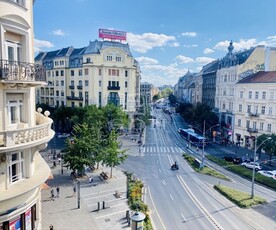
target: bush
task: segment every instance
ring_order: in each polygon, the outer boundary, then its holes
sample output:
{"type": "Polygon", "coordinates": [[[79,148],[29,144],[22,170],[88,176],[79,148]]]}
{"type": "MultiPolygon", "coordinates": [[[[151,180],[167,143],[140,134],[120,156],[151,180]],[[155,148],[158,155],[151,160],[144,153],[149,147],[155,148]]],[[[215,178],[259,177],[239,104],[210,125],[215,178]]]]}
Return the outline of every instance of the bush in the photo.
{"type": "Polygon", "coordinates": [[[256,196],[252,199],[250,195],[247,193],[230,188],[226,186],[220,185],[215,185],[214,188],[223,195],[231,201],[237,205],[242,208],[249,208],[252,206],[260,204],[265,204],[268,202],[263,198],[256,196]]]}

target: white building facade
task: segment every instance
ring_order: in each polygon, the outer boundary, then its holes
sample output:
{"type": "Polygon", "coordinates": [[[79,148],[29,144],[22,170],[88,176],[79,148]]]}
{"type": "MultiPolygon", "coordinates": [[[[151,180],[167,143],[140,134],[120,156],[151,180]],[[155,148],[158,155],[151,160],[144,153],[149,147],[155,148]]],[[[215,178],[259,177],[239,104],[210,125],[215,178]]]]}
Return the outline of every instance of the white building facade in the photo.
{"type": "Polygon", "coordinates": [[[35,102],[35,87],[46,83],[45,73],[42,67],[34,64],[33,45],[33,0],[16,1],[14,0],[0,0],[0,107],[0,229],[41,229],[40,222],[41,218],[40,211],[41,207],[40,200],[41,185],[47,180],[50,174],[50,169],[38,151],[46,148],[47,144],[54,136],[54,132],[51,128],[52,121],[49,117],[49,112],[42,113],[40,109],[36,113],[35,102]]]}
{"type": "Polygon", "coordinates": [[[81,107],[88,105],[104,106],[111,102],[120,107],[129,113],[135,112],[139,105],[140,99],[140,68],[138,63],[132,56],[129,45],[124,43],[113,41],[101,41],[95,40],[86,47],[78,49],[72,47],[64,48],[60,50],[39,53],[35,59],[36,63],[42,64],[46,69],[47,85],[37,89],[37,102],[47,104],[52,107],[68,106],[69,107],[81,107]]]}

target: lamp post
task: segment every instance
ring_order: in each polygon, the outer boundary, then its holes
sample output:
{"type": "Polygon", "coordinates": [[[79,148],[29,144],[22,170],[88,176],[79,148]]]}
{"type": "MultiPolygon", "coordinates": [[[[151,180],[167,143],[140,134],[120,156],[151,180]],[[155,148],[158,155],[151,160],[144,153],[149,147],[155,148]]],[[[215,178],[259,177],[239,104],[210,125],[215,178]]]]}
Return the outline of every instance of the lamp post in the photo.
{"type": "Polygon", "coordinates": [[[219,126],[219,124],[217,124],[211,127],[206,131],[205,130],[205,121],[204,119],[203,134],[203,142],[202,153],[202,157],[201,170],[204,166],[205,154],[205,136],[206,132],[207,132],[213,128],[214,127],[219,126]]]}
{"type": "Polygon", "coordinates": [[[252,179],[251,193],[251,197],[253,200],[254,196],[254,189],[255,173],[255,169],[256,157],[256,153],[259,147],[263,144],[268,140],[270,140],[273,138],[269,137],[267,138],[263,141],[257,146],[257,137],[255,137],[254,152],[254,154],[253,158],[254,156],[253,164],[252,179]]]}

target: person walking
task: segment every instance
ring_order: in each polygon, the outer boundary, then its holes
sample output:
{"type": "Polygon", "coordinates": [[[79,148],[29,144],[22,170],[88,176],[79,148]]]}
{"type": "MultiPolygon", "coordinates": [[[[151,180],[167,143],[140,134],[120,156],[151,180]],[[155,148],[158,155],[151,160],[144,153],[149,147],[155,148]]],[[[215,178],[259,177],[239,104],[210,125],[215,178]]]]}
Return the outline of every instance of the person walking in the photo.
{"type": "Polygon", "coordinates": [[[52,188],[51,193],[51,200],[54,201],[54,190],[52,188]]]}
{"type": "Polygon", "coordinates": [[[56,188],[57,196],[55,197],[59,198],[60,189],[58,185],[56,188]]]}
{"type": "Polygon", "coordinates": [[[75,196],[76,194],[76,185],[74,185],[73,190],[73,195],[71,196],[75,196]]]}
{"type": "Polygon", "coordinates": [[[89,178],[89,183],[92,183],[93,181],[93,179],[91,175],[89,178]]]}

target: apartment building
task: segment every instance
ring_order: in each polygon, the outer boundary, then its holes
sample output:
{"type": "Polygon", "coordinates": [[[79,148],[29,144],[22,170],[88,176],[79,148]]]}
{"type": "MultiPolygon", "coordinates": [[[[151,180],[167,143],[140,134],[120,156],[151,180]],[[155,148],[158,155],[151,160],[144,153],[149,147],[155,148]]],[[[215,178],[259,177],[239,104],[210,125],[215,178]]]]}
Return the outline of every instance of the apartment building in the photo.
{"type": "Polygon", "coordinates": [[[158,92],[157,88],[156,88],[151,84],[147,82],[141,82],[140,85],[140,94],[144,99],[145,97],[146,103],[147,104],[153,103],[152,102],[152,100],[153,96],[157,94],[158,92]]]}
{"type": "Polygon", "coordinates": [[[68,106],[69,107],[80,107],[88,105],[104,106],[109,103],[112,103],[123,108],[127,113],[134,113],[139,105],[140,99],[140,68],[138,63],[134,58],[131,52],[128,44],[120,42],[104,40],[103,41],[95,40],[85,47],[76,49],[77,48],[70,47],[48,52],[42,52],[37,55],[35,59],[36,63],[42,64],[46,70],[47,85],[37,89],[37,102],[47,104],[52,107],[68,106]]]}
{"type": "Polygon", "coordinates": [[[270,70],[275,70],[276,53],[276,49],[271,47],[258,46],[250,49],[234,53],[234,47],[232,42],[230,42],[226,56],[219,60],[217,72],[216,77],[216,84],[215,107],[217,112],[220,119],[221,129],[223,138],[229,141],[233,141],[237,138],[234,136],[235,118],[234,108],[235,106],[235,98],[237,93],[236,88],[237,84],[236,83],[242,79],[250,75],[259,71],[270,70]]]}
{"type": "Polygon", "coordinates": [[[54,131],[51,128],[52,121],[49,117],[49,112],[39,109],[36,113],[35,102],[35,87],[46,84],[45,72],[42,66],[34,64],[33,45],[33,8],[34,0],[0,0],[0,229],[40,229],[41,211],[41,202],[40,198],[41,186],[48,178],[50,174],[50,169],[38,151],[46,148],[47,144],[54,135],[54,131]]]}
{"type": "Polygon", "coordinates": [[[255,137],[264,134],[270,134],[275,133],[276,127],[276,71],[260,71],[241,80],[236,84],[235,105],[233,112],[235,115],[235,142],[239,143],[250,148],[254,148],[255,137]]]}

